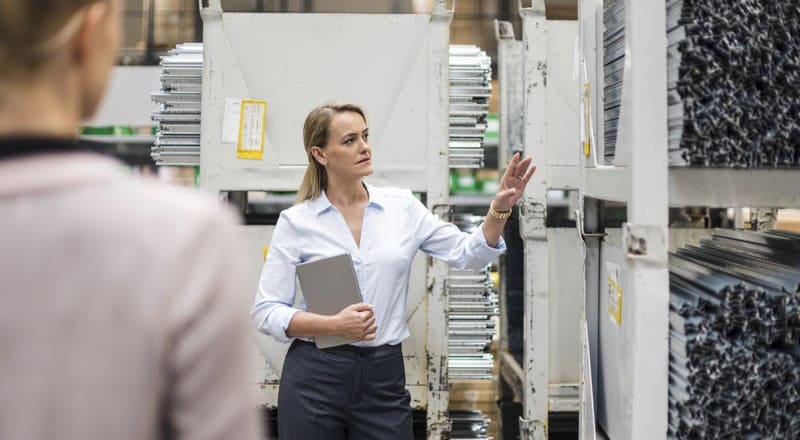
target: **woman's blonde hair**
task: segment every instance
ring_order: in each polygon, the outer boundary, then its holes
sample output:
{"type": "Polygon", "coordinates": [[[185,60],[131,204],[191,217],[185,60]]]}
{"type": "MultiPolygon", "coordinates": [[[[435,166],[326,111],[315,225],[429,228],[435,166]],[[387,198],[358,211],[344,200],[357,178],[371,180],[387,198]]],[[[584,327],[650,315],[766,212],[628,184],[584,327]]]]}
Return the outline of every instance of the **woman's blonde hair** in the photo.
{"type": "Polygon", "coordinates": [[[362,108],[357,105],[350,103],[328,102],[313,109],[306,117],[303,129],[304,146],[309,162],[297,196],[297,203],[316,198],[327,188],[327,170],[313,156],[311,152],[314,145],[322,149],[327,145],[329,134],[329,124],[334,114],[350,112],[357,113],[366,121],[366,117],[362,108]]]}
{"type": "Polygon", "coordinates": [[[77,27],[76,14],[87,6],[104,0],[0,0],[0,77],[12,74],[25,74],[37,70],[65,41],[77,27]]]}

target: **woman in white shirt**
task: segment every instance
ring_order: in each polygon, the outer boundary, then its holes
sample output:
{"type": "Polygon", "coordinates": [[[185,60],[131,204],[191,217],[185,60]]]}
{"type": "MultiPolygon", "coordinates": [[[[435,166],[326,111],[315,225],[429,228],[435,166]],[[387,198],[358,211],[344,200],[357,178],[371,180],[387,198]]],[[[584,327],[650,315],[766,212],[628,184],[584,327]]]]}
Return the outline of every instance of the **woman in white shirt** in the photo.
{"type": "Polygon", "coordinates": [[[485,223],[470,235],[435,216],[407,190],[373,187],[362,180],[373,172],[366,119],[363,109],[355,105],[330,102],[309,112],[304,125],[304,143],[309,162],[298,196],[298,204],[282,212],[275,228],[251,314],[259,330],[282,342],[292,342],[284,364],[278,401],[280,438],[289,439],[412,439],[412,421],[400,343],[410,335],[404,316],[409,274],[414,256],[419,249],[458,268],[482,268],[506,250],[501,234],[505,222],[535,170],[530,157],[522,160],[516,154],[500,181],[500,189],[490,206],[485,223]],[[331,317],[294,308],[296,267],[300,263],[350,252],[364,302],[351,305],[331,317]],[[311,342],[315,336],[340,336],[360,342],[327,349],[319,349],[311,342]]]}

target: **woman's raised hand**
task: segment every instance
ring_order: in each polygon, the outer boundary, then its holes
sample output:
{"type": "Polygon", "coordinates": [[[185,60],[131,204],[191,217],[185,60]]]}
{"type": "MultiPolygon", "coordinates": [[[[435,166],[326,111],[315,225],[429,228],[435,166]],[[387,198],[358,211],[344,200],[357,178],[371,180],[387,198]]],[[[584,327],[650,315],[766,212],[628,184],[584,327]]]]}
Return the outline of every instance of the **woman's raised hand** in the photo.
{"type": "Polygon", "coordinates": [[[497,211],[508,211],[513,208],[522,195],[527,184],[536,170],[536,165],[531,163],[533,158],[529,156],[521,160],[521,153],[515,153],[510,163],[502,177],[499,184],[500,190],[496,195],[493,201],[493,208],[497,211]]]}

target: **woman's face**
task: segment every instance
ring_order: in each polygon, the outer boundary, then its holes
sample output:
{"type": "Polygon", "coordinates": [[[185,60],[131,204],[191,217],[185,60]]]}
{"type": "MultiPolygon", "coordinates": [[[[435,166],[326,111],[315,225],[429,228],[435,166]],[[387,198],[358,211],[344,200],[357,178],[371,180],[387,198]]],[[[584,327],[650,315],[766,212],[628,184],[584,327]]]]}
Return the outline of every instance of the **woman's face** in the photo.
{"type": "Polygon", "coordinates": [[[368,128],[364,119],[360,114],[353,112],[344,112],[340,113],[334,113],[329,124],[327,145],[323,148],[318,148],[315,157],[326,169],[329,177],[352,178],[360,178],[372,174],[373,170],[371,159],[371,148],[368,142],[368,128]]]}

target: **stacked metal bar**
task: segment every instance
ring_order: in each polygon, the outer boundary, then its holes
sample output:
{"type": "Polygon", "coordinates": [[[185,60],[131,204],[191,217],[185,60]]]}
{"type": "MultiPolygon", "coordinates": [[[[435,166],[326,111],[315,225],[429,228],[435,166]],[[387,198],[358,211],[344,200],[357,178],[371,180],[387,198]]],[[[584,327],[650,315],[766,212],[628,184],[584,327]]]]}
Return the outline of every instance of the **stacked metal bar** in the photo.
{"type": "Polygon", "coordinates": [[[203,43],[186,43],[179,45],[162,58],[160,64],[162,68],[161,80],[162,86],[161,90],[151,94],[151,99],[159,105],[159,110],[153,113],[152,120],[159,122],[159,131],[154,145],[151,150],[151,155],[157,165],[182,166],[198,166],[200,159],[201,88],[203,65],[203,43]]]}
{"type": "Polygon", "coordinates": [[[620,113],[625,55],[625,0],[612,0],[603,2],[603,14],[604,30],[603,34],[604,48],[604,144],[604,155],[607,162],[613,161],[616,149],[617,135],[620,113]]]}
{"type": "Polygon", "coordinates": [[[449,377],[453,380],[465,380],[492,379],[493,355],[487,352],[496,331],[496,317],[498,313],[498,298],[493,289],[493,283],[488,267],[481,270],[450,270],[448,282],[449,308],[449,377]]]}
{"type": "Polygon", "coordinates": [[[677,439],[732,439],[800,438],[800,294],[800,235],[775,231],[764,233],[746,231],[716,230],[711,239],[701,241],[700,246],[687,246],[670,256],[670,276],[669,437],[677,439]]]}
{"type": "Polygon", "coordinates": [[[667,0],[669,116],[670,165],[738,167],[800,167],[800,96],[797,91],[800,74],[800,5],[796,0],[667,0]]]}
{"type": "MultiPolygon", "coordinates": [[[[453,269],[449,271],[447,291],[449,299],[448,327],[449,341],[449,379],[454,380],[474,380],[491,379],[494,362],[493,356],[489,351],[489,347],[496,333],[496,318],[499,313],[498,297],[494,289],[489,266],[479,270],[457,270],[453,269]]],[[[456,217],[456,224],[466,232],[472,232],[483,220],[481,216],[464,215],[456,217]]]]}
{"type": "Polygon", "coordinates": [[[487,437],[490,420],[479,410],[450,410],[449,414],[452,424],[452,430],[449,438],[452,440],[466,440],[470,439],[489,440],[494,437],[487,437]]]}
{"type": "Polygon", "coordinates": [[[449,51],[450,79],[450,89],[449,152],[450,168],[482,168],[484,163],[484,151],[483,146],[489,108],[488,100],[491,95],[491,58],[477,46],[467,45],[451,45],[449,51]]]}

